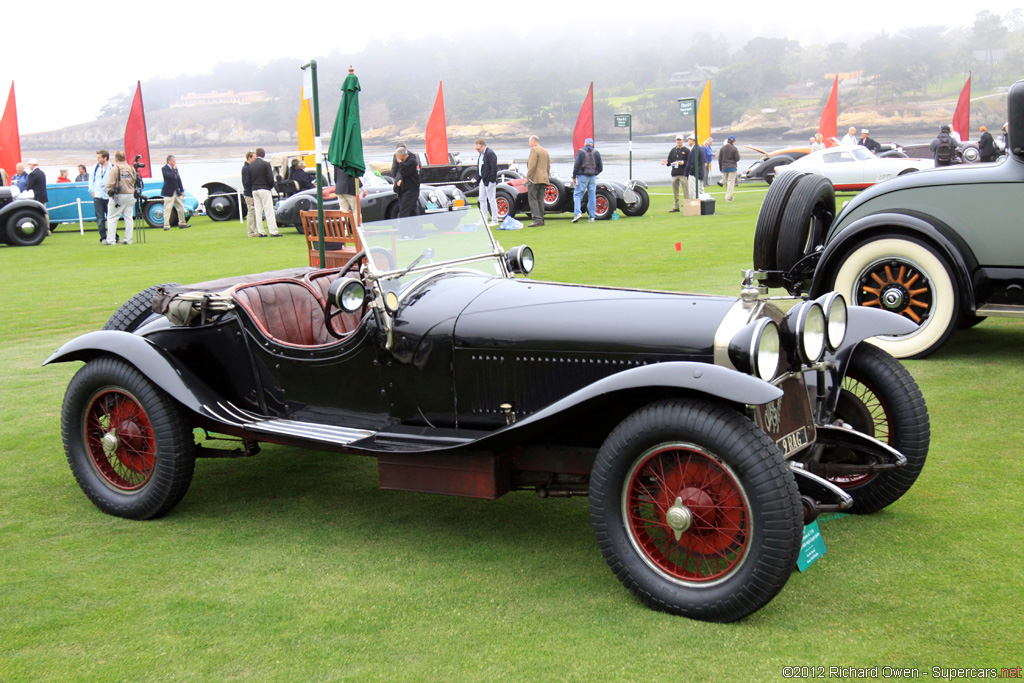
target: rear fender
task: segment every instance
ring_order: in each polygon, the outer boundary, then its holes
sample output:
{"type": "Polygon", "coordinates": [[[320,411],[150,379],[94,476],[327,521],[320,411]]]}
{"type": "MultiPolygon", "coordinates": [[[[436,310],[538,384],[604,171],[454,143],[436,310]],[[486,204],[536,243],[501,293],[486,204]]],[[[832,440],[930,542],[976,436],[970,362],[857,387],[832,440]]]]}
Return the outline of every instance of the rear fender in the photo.
{"type": "Polygon", "coordinates": [[[74,361],[88,361],[103,355],[112,355],[124,359],[176,400],[194,412],[203,414],[203,405],[215,405],[219,399],[197,376],[186,368],[173,364],[159,348],[147,339],[128,332],[110,330],[87,333],[61,346],[42,365],[74,361]]]}

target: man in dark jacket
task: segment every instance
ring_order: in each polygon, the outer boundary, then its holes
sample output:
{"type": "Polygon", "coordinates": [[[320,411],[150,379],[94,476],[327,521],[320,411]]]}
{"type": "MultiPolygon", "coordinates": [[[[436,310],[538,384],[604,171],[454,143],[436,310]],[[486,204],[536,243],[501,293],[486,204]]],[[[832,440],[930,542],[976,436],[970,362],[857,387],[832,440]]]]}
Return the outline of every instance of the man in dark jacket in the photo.
{"type": "Polygon", "coordinates": [[[662,161],[662,165],[666,165],[671,167],[672,188],[673,192],[674,202],[673,208],[668,212],[678,212],[680,209],[679,198],[681,186],[684,199],[689,199],[689,191],[683,174],[683,170],[689,151],[685,146],[685,140],[684,135],[680,134],[676,136],[676,144],[669,152],[666,160],[662,161]]]}
{"type": "Polygon", "coordinates": [[[271,237],[281,237],[276,222],[275,210],[271,190],[274,186],[273,170],[269,163],[265,161],[265,149],[257,148],[255,153],[256,157],[249,165],[249,173],[252,185],[256,228],[261,237],[265,236],[262,229],[262,218],[266,218],[267,225],[271,237]]]}
{"type": "Polygon", "coordinates": [[[866,147],[870,151],[876,155],[882,146],[878,142],[869,137],[869,133],[868,129],[862,129],[860,141],[858,141],[858,145],[866,147]]]}
{"type": "Polygon", "coordinates": [[[719,165],[723,178],[726,190],[725,195],[726,201],[733,201],[733,193],[735,188],[738,170],[738,164],[740,159],[740,155],[734,143],[736,139],[734,135],[729,135],[726,142],[722,147],[719,153],[719,165]]]}
{"type": "Polygon", "coordinates": [[[597,177],[603,170],[603,165],[599,151],[594,150],[594,142],[592,138],[586,138],[584,145],[576,154],[572,175],[572,180],[575,185],[574,194],[574,213],[573,224],[581,219],[581,200],[584,193],[588,195],[588,210],[589,222],[594,222],[596,217],[596,201],[597,177]]]}
{"type": "Polygon", "coordinates": [[[701,183],[705,180],[703,176],[706,164],[704,158],[704,154],[703,147],[696,145],[696,138],[691,134],[687,139],[687,145],[689,148],[689,153],[683,167],[683,174],[688,186],[688,199],[699,199],[701,183]]]}
{"type": "Polygon", "coordinates": [[[497,170],[497,160],[495,152],[487,147],[485,140],[479,138],[474,145],[478,153],[478,171],[480,178],[480,187],[478,199],[478,203],[486,222],[489,218],[491,226],[497,225],[498,212],[496,198],[497,170]]]}
{"type": "Polygon", "coordinates": [[[419,215],[419,198],[420,186],[419,173],[416,158],[410,154],[407,148],[403,147],[396,150],[396,159],[398,163],[396,186],[400,202],[399,217],[406,217],[419,215]]]}
{"type": "Polygon", "coordinates": [[[164,183],[161,192],[164,205],[164,223],[163,230],[170,230],[171,216],[172,209],[178,211],[178,225],[179,229],[191,227],[186,221],[183,201],[184,191],[181,179],[176,167],[176,158],[172,155],[168,155],[166,164],[162,169],[164,183]]]}
{"type": "Polygon", "coordinates": [[[950,135],[950,127],[945,125],[941,127],[939,135],[931,142],[930,147],[936,166],[951,166],[954,155],[957,146],[950,135]]]}
{"type": "Polygon", "coordinates": [[[36,201],[46,204],[48,200],[46,188],[46,177],[44,171],[40,168],[37,159],[33,158],[28,160],[29,171],[27,178],[25,190],[27,191],[31,190],[36,201]]]}
{"type": "Polygon", "coordinates": [[[243,196],[246,203],[247,211],[247,229],[248,237],[266,236],[266,233],[262,232],[262,222],[257,226],[255,215],[252,182],[250,172],[250,164],[255,158],[255,153],[249,150],[246,154],[245,161],[241,170],[241,174],[243,189],[243,196]]]}
{"type": "Polygon", "coordinates": [[[993,137],[988,131],[986,126],[980,126],[981,133],[978,144],[981,162],[991,162],[996,160],[997,152],[993,137]]]}

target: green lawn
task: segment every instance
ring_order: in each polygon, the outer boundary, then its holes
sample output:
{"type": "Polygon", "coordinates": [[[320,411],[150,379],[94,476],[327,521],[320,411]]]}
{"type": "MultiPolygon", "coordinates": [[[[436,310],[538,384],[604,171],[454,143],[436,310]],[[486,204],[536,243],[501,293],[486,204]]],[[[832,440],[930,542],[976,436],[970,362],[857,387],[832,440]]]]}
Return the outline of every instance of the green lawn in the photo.
{"type": "MultiPolygon", "coordinates": [[[[652,612],[636,603],[607,567],[591,535],[586,499],[543,499],[516,492],[491,502],[378,490],[375,460],[271,446],[251,460],[198,460],[194,482],[182,504],[160,521],[131,522],[102,514],[83,496],[66,465],[59,428],[62,395],[78,364],[40,365],[62,342],[101,326],[122,301],[154,283],[195,281],[304,264],[305,240],[290,228],[283,239],[246,239],[244,225],[195,219],[191,230],[149,231],[147,244],[100,248],[95,234],[63,228],[38,247],[0,250],[0,681],[365,680],[458,681],[781,681],[784,666],[908,667],[1017,667],[1024,657],[1021,615],[1024,475],[1020,446],[1023,326],[1014,321],[989,321],[960,334],[932,359],[908,363],[930,406],[933,436],[930,458],[918,483],[901,501],[871,517],[842,516],[820,523],[829,552],[761,611],[738,624],[712,625],[652,612]]],[[[697,219],[669,213],[670,189],[657,188],[647,217],[571,225],[568,215],[550,216],[545,227],[498,234],[506,246],[527,242],[538,254],[535,278],[738,295],[741,268],[750,267],[754,222],[765,188],[742,186],[735,203],[718,202],[718,215],[697,219]]]]}

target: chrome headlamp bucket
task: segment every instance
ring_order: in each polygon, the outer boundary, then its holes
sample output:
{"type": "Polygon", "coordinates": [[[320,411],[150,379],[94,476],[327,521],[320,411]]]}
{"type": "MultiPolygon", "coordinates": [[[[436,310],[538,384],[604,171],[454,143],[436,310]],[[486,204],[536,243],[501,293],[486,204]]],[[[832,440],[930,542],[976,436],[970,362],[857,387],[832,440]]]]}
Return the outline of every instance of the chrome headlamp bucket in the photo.
{"type": "Polygon", "coordinates": [[[762,317],[744,326],[730,341],[728,350],[730,362],[738,369],[770,383],[778,373],[780,359],[781,339],[778,326],[769,318],[762,317]]]}
{"type": "Polygon", "coordinates": [[[820,361],[824,356],[826,349],[827,324],[824,310],[821,304],[815,301],[807,301],[797,305],[787,315],[788,331],[791,335],[801,361],[806,364],[814,364],[820,361]]]}
{"type": "Polygon", "coordinates": [[[829,351],[834,352],[840,347],[846,336],[848,321],[847,305],[843,296],[837,292],[831,292],[814,300],[822,307],[827,322],[826,327],[826,343],[829,351]]]}

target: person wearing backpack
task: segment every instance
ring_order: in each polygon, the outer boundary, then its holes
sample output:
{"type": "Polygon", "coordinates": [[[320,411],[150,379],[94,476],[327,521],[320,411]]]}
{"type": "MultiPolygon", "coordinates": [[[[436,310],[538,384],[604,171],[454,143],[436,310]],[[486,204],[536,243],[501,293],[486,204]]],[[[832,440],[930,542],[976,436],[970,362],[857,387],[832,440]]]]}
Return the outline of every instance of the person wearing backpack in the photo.
{"type": "Polygon", "coordinates": [[[931,142],[930,147],[936,166],[947,166],[951,165],[956,146],[950,134],[950,127],[945,125],[941,127],[939,135],[931,142]]]}
{"type": "Polygon", "coordinates": [[[597,176],[604,170],[600,154],[594,148],[594,142],[592,138],[586,138],[584,145],[576,154],[572,175],[572,179],[575,185],[574,194],[574,216],[571,222],[575,223],[581,219],[581,198],[585,191],[588,195],[588,210],[589,222],[594,222],[596,217],[596,202],[597,176]]]}

